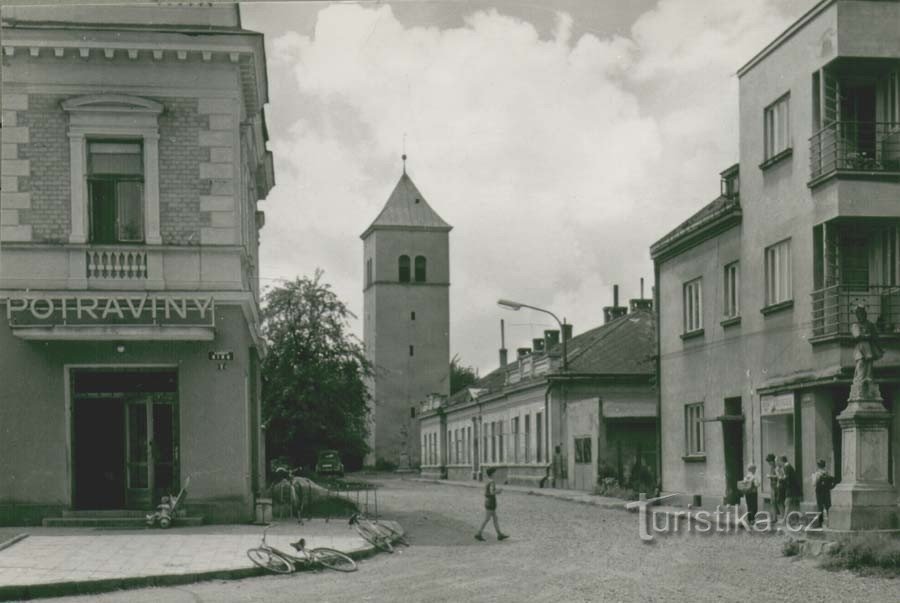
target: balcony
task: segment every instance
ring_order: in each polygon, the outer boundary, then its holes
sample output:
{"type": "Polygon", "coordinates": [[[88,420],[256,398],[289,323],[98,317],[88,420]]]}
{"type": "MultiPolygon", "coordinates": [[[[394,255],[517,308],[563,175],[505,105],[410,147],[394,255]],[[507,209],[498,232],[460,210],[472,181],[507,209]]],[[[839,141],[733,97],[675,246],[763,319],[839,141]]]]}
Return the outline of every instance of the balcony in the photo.
{"type": "Polygon", "coordinates": [[[147,250],[143,248],[129,247],[118,248],[108,247],[93,247],[86,250],[86,277],[91,279],[139,280],[148,278],[147,250]]]}
{"type": "Polygon", "coordinates": [[[834,175],[845,175],[851,177],[900,177],[900,122],[889,122],[837,121],[826,126],[810,137],[810,188],[834,175]]]}
{"type": "Polygon", "coordinates": [[[856,320],[854,312],[857,306],[861,304],[866,308],[870,319],[874,322],[882,335],[889,336],[900,336],[900,286],[884,285],[862,287],[858,286],[835,285],[812,292],[813,341],[820,339],[851,337],[850,327],[856,320]]]}

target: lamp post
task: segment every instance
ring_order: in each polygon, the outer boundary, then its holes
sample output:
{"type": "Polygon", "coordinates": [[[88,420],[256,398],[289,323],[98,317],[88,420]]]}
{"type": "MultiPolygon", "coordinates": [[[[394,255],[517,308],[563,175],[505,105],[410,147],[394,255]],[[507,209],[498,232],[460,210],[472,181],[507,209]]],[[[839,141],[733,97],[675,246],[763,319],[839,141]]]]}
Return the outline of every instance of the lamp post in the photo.
{"type": "Polygon", "coordinates": [[[562,369],[564,373],[568,368],[567,359],[567,344],[565,328],[565,318],[562,322],[555,314],[548,310],[530,305],[505,299],[499,299],[497,303],[502,307],[516,311],[522,308],[526,308],[550,315],[556,321],[560,327],[562,348],[562,369]]]}

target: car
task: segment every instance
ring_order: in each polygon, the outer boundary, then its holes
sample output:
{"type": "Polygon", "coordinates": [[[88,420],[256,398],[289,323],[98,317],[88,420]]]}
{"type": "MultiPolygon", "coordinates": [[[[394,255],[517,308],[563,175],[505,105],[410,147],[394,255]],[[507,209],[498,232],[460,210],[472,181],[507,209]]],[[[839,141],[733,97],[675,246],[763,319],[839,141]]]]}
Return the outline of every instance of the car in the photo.
{"type": "Polygon", "coordinates": [[[317,474],[322,475],[335,475],[343,477],[344,473],[344,466],[341,461],[339,452],[335,450],[322,450],[318,452],[316,465],[315,469],[317,474]]]}

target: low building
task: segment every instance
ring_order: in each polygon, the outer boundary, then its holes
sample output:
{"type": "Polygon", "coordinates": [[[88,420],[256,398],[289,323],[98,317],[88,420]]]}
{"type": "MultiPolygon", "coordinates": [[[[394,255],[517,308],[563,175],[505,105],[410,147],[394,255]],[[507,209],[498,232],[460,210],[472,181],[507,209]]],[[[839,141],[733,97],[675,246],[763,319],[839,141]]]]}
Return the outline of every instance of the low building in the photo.
{"type": "Polygon", "coordinates": [[[549,330],[529,348],[519,349],[516,360],[506,363],[506,350],[500,350],[501,366],[466,389],[449,397],[433,396],[420,406],[419,416],[422,474],[454,480],[481,480],[487,467],[495,467],[501,483],[566,488],[593,491],[599,476],[612,475],[626,481],[637,465],[656,473],[657,440],[655,370],[655,318],[650,300],[634,299],[629,308],[615,304],[605,309],[607,323],[573,337],[565,332],[568,370],[562,368],[562,344],[559,330],[549,330]]]}
{"type": "Polygon", "coordinates": [[[209,6],[2,7],[2,200],[0,296],[0,523],[33,523],[71,511],[149,509],[191,477],[188,510],[212,522],[252,518],[254,498],[264,479],[264,449],[260,420],[258,243],[264,214],[256,208],[275,183],[262,108],[268,99],[263,35],[241,29],[237,5],[209,6]]]}

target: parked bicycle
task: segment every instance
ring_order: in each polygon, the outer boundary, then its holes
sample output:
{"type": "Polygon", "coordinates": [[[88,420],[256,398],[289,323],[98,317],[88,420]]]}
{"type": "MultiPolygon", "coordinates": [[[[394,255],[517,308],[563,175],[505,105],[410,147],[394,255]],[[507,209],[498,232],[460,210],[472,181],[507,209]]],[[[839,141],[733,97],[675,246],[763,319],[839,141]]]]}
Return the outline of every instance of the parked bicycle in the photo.
{"type": "Polygon", "coordinates": [[[281,478],[272,488],[273,492],[278,503],[284,503],[289,498],[290,510],[289,514],[291,518],[296,518],[298,524],[303,524],[304,500],[302,494],[303,480],[296,475],[300,472],[301,467],[292,468],[285,466],[277,466],[273,472],[281,478]],[[285,497],[285,489],[289,494],[285,497]]]}
{"type": "Polygon", "coordinates": [[[352,572],[358,569],[356,562],[347,555],[339,551],[324,547],[307,549],[305,539],[301,538],[298,542],[290,543],[297,553],[289,553],[273,547],[266,542],[267,531],[275,524],[270,524],[264,529],[261,541],[259,546],[247,550],[248,557],[254,564],[273,573],[288,574],[297,570],[299,566],[316,569],[322,567],[343,572],[352,572]]]}
{"type": "Polygon", "coordinates": [[[356,530],[362,538],[380,550],[391,553],[394,551],[393,543],[398,542],[406,546],[410,546],[404,535],[399,531],[387,525],[373,521],[361,513],[354,513],[349,520],[349,524],[354,526],[356,530]]]}

